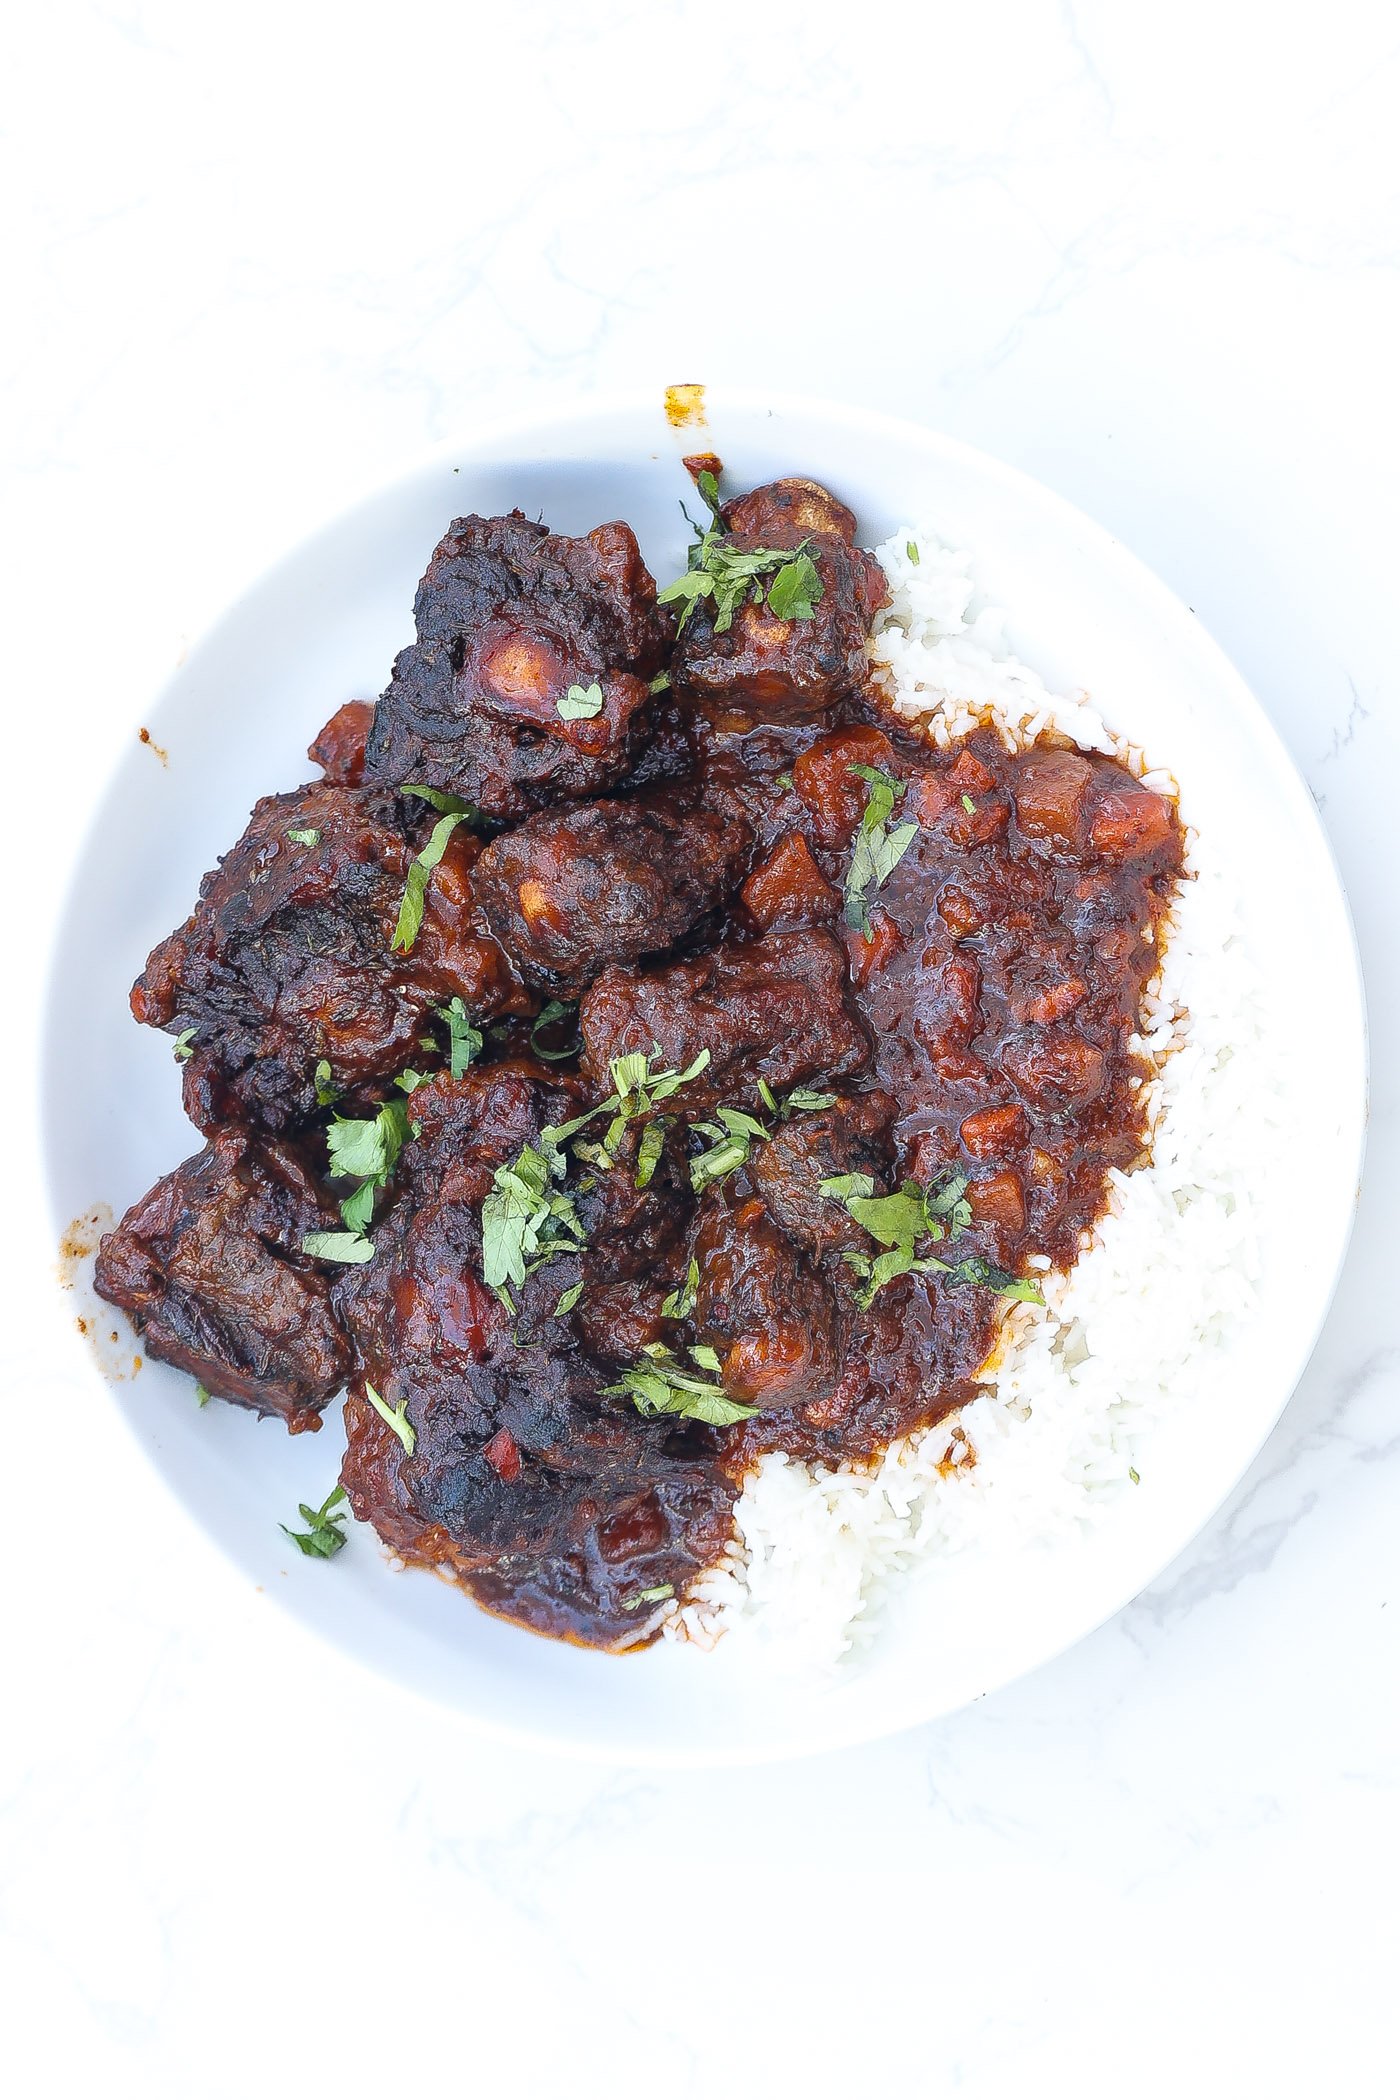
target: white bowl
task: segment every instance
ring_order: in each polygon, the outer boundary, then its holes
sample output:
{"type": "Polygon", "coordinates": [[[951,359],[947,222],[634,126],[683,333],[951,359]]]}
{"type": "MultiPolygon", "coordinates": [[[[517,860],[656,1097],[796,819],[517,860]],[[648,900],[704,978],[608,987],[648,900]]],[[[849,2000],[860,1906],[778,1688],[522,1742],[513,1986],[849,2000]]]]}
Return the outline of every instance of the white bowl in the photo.
{"type": "Polygon", "coordinates": [[[301,1499],[318,1504],[334,1482],[342,1443],[335,1408],[320,1435],[297,1437],[223,1404],[196,1409],[189,1380],[157,1364],[111,1392],[143,1451],[219,1547],[306,1623],[370,1666],[500,1736],[649,1764],[740,1762],[859,1742],[947,1712],[1048,1660],[1122,1608],[1193,1537],[1238,1480],[1279,1416],[1311,1352],[1343,1258],[1357,1189],[1365,1107],[1365,1016],[1349,912],[1311,800],[1260,706],[1192,614],[1099,527],[1029,479],[933,432],[859,410],[712,391],[706,429],[671,430],[659,398],[588,406],[480,435],[359,504],[273,568],[194,649],[145,721],[171,758],[167,771],[132,742],[85,844],[57,935],[48,1017],[46,1140],[54,1212],[61,1226],[103,1199],[118,1212],[199,1143],[182,1116],[170,1041],[131,1022],[126,993],[150,946],[189,911],[202,872],[237,838],[255,798],[308,778],[305,744],[338,703],[382,689],[394,652],[410,638],[412,593],[432,547],[452,516],[520,508],[572,533],[617,516],[631,521],[659,578],[683,564],[682,452],[715,449],[742,486],[796,471],[826,480],[856,509],[867,544],[915,518],[976,553],[983,590],[1013,612],[1015,646],[1055,690],[1087,688],[1106,718],[1184,782],[1194,823],[1227,845],[1279,1050],[1281,1140],[1306,1168],[1306,1258],[1299,1258],[1296,1218],[1267,1218],[1260,1305],[1210,1387],[1156,1433],[1141,1487],[1075,1548],[1035,1548],[991,1578],[954,1562],[914,1588],[870,1662],[832,1683],[788,1682],[731,1642],[708,1656],[665,1648],[618,1660],[532,1637],[485,1614],[428,1574],[392,1571],[364,1528],[331,1564],[301,1560],[277,1528],[301,1499]]]}

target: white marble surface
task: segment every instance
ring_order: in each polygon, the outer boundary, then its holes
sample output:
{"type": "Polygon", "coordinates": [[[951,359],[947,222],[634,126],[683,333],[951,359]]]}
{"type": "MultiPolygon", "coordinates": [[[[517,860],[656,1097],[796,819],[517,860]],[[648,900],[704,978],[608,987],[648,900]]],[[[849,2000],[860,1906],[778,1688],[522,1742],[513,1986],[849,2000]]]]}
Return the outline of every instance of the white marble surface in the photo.
{"type": "MultiPolygon", "coordinates": [[[[229,1574],[137,1464],[66,1331],[34,1206],[27,1020],[14,1021],[2,1370],[9,1413],[4,1680],[12,1695],[0,1760],[5,2047],[15,2093],[201,2096],[451,2088],[514,2095],[749,2092],[1394,2093],[1400,1356],[1396,1296],[1400,675],[1397,671],[1400,33],[1389,7],[1093,4],[769,9],[708,4],[197,8],[166,0],[31,9],[5,105],[8,875],[13,983],[46,924],[84,808],[191,634],[258,568],[320,518],[504,396],[729,377],[878,402],[937,424],[1036,473],[1122,534],[1202,615],[1261,694],[1316,792],[1349,887],[1370,979],[1373,1137],[1356,1241],[1326,1333],[1280,1429],[1216,1523],[1132,1609],[1058,1664],[957,1718],[871,1750],[751,1773],[647,1777],[499,1750],[350,1671],[229,1574]]],[[[1298,1161],[1299,1262],[1307,1262],[1307,1161],[1298,1161]]]]}

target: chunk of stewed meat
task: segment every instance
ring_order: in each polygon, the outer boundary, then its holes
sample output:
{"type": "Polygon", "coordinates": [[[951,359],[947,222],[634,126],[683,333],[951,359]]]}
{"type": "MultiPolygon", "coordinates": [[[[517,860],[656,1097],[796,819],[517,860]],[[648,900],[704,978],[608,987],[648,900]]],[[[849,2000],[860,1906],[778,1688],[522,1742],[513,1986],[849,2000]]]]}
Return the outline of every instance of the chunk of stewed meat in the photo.
{"type": "Polygon", "coordinates": [[[184,1069],[185,1108],[202,1129],[233,1116],[279,1131],[316,1111],[318,1066],[324,1060],[338,1089],[390,1076],[414,1057],[433,1006],[458,996],[476,1016],[528,1008],[529,1002],[495,940],[469,926],[470,872],[481,845],[464,825],[457,826],[428,885],[422,925],[410,950],[397,953],[391,945],[410,868],[435,819],[422,805],[326,784],[262,800],[242,837],[204,881],[192,917],[153,951],[130,997],[136,1019],[192,1039],[184,1069]]]}
{"type": "Polygon", "coordinates": [[[457,793],[498,818],[516,818],[543,804],[603,793],[631,768],[646,739],[651,708],[649,685],[663,661],[673,630],[629,526],[611,522],[577,538],[551,532],[516,512],[504,517],[456,520],[436,549],[414,600],[417,639],[396,661],[392,681],[379,701],[367,751],[367,777],[396,785],[418,781],[457,793]]]}
{"type": "Polygon", "coordinates": [[[573,810],[542,812],[488,846],[473,873],[473,894],[487,926],[506,949],[526,983],[567,998],[577,998],[604,965],[663,953],[727,896],[741,876],[753,838],[748,823],[732,806],[697,807],[694,792],[682,787],[632,801],[600,801],[573,810]]]}
{"type": "Polygon", "coordinates": [[[210,1393],[283,1420],[292,1433],[319,1428],[321,1408],[345,1381],[351,1359],[346,1339],[332,1312],[328,1280],[301,1248],[305,1235],[339,1228],[339,1215],[292,1146],[226,1126],[197,1155],[157,1183],[101,1241],[94,1274],[97,1292],[129,1314],[149,1353],[200,1380],[210,1393]]]}
{"type": "Polygon", "coordinates": [[[871,623],[888,595],[883,572],[874,557],[853,546],[855,522],[850,512],[816,482],[790,481],[771,484],[725,506],[725,550],[740,554],[803,548],[817,570],[821,593],[812,599],[810,617],[780,619],[767,602],[768,581],[759,602],[750,597],[734,611],[730,626],[720,629],[712,600],[697,599],[680,633],[671,669],[677,691],[694,697],[721,698],[776,717],[802,717],[823,711],[855,688],[866,674],[871,623]]]}
{"type": "MultiPolygon", "coordinates": [[[[713,1462],[717,1434],[684,1421],[643,1419],[625,1399],[602,1394],[604,1379],[574,1316],[556,1312],[564,1282],[579,1275],[577,1260],[561,1257],[527,1277],[507,1304],[483,1283],[483,1202],[496,1172],[573,1106],[565,1088],[520,1064],[431,1082],[414,1093],[421,1134],[405,1152],[404,1191],[376,1229],[376,1260],[342,1279],[336,1293],[356,1342],[359,1372],[346,1407],[348,1444],[342,1475],[354,1510],[402,1557],[454,1575],[482,1602],[544,1631],[566,1627],[595,1646],[626,1646],[645,1636],[650,1616],[636,1607],[643,1590],[679,1591],[717,1554],[729,1529],[731,1490],[713,1462]],[[389,1410],[402,1410],[412,1450],[367,1399],[370,1383],[389,1410]]],[[[608,1238],[596,1206],[591,1222],[608,1238]]]]}
{"type": "Polygon", "coordinates": [[[685,1070],[703,1050],[709,1053],[708,1067],[684,1089],[686,1111],[718,1103],[757,1107],[760,1078],[777,1094],[796,1084],[858,1072],[869,1062],[871,1040],[849,1001],[844,950],[831,933],[807,928],[788,935],[725,942],[707,953],[647,971],[612,966],[602,972],[580,1005],[580,1023],[589,1069],[602,1083],[614,1057],[657,1049],[666,1064],[685,1070]]]}
{"type": "Polygon", "coordinates": [[[830,1285],[772,1220],[759,1198],[738,1196],[727,1183],[707,1190],[698,1209],[691,1245],[699,1276],[693,1322],[696,1333],[721,1359],[720,1381],[731,1398],[768,1410],[788,1410],[822,1403],[834,1389],[840,1374],[836,1299],[830,1285]]]}
{"type": "Polygon", "coordinates": [[[809,1253],[827,1254],[847,1246],[864,1246],[865,1238],[841,1202],[821,1193],[822,1181],[850,1175],[867,1175],[880,1187],[891,1166],[890,1128],[896,1109],[890,1097],[878,1091],[863,1095],[839,1097],[829,1108],[795,1114],[777,1125],[770,1140],[756,1149],[749,1165],[749,1176],[769,1213],[790,1239],[809,1253]]]}

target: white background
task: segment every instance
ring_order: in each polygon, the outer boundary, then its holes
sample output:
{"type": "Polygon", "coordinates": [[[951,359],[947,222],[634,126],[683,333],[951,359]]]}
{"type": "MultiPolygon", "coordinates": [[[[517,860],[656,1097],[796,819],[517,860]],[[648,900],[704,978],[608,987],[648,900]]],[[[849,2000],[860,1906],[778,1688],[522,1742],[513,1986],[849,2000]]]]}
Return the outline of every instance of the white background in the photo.
{"type": "MultiPolygon", "coordinates": [[[[1349,4],[819,5],[205,5],[113,0],[29,10],[4,100],[9,1029],[4,1522],[7,1722],[0,1773],[5,2049],[15,2093],[121,2096],[444,2090],[515,2096],[828,2092],[1393,2094],[1399,1760],[1395,1578],[1400,1449],[1396,1284],[1400,684],[1395,647],[1400,485],[1400,27],[1391,8],[1349,4]],[[871,1750],[753,1772],[650,1776],[492,1748],[322,1651],[226,1569],[139,1466],[71,1335],[33,1189],[33,975],[89,803],[191,636],[265,563],[340,505],[509,399],[724,379],[870,402],[935,424],[1039,475],[1122,537],[1194,606],[1259,691],[1315,791],[1348,884],[1369,975],[1374,1075],[1371,1153],[1356,1242],[1326,1334],[1281,1428],[1221,1517],[1146,1596],[1072,1655],[960,1717],[871,1750]]],[[[1297,1161],[1298,1262],[1308,1262],[1308,1161],[1297,1161]]]]}

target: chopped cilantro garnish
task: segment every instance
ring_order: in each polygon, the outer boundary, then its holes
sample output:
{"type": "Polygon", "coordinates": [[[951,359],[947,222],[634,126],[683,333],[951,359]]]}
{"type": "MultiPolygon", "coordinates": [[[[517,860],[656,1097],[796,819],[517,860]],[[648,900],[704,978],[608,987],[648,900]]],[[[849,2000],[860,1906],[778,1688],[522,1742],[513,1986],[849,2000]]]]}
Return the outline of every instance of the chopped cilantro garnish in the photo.
{"type": "MultiPolygon", "coordinates": [[[[386,1184],[413,1129],[405,1103],[392,1100],[383,1103],[373,1118],[334,1117],[326,1132],[331,1177],[357,1179],[358,1187],[340,1203],[342,1219],[351,1231],[362,1235],[373,1215],[375,1193],[386,1184]]],[[[408,1073],[400,1076],[399,1085],[410,1079],[416,1086],[420,1075],[408,1073]]]]}
{"type": "Polygon", "coordinates": [[[531,1051],[538,1057],[549,1062],[561,1061],[575,1056],[581,1046],[576,1028],[572,1040],[563,1047],[553,1048],[545,1046],[539,1039],[541,1031],[549,1029],[576,1011],[576,1006],[551,998],[532,1024],[530,1034],[531,1051]]]}
{"type": "Polygon", "coordinates": [[[554,1318],[563,1317],[577,1305],[583,1294],[584,1285],[581,1280],[562,1292],[554,1308],[554,1318]]]}
{"type": "Polygon", "coordinates": [[[434,826],[428,841],[410,866],[390,948],[405,953],[412,949],[422,924],[429,880],[432,870],[440,863],[453,831],[472,814],[468,808],[442,815],[434,826]]]}
{"type": "Polygon", "coordinates": [[[662,1583],[637,1592],[623,1602],[623,1608],[629,1612],[637,1609],[646,1604],[662,1602],[674,1596],[674,1586],[669,1583],[662,1583]]]}
{"type": "Polygon", "coordinates": [[[906,783],[877,768],[856,764],[846,769],[868,782],[867,800],[848,869],[845,888],[845,922],[869,939],[872,932],[868,898],[883,886],[917,834],[918,824],[909,821],[891,828],[888,822],[897,800],[905,793],[906,783]]]}
{"type": "Polygon", "coordinates": [[[660,671],[650,681],[648,687],[649,694],[655,695],[669,689],[672,680],[668,671],[660,671]]]}
{"type": "Polygon", "coordinates": [[[348,1264],[360,1264],[370,1261],[374,1255],[374,1244],[360,1231],[320,1232],[304,1235],[301,1244],[301,1251],[317,1258],[348,1264]]]}
{"type": "Polygon", "coordinates": [[[663,1300],[661,1308],[662,1317],[677,1320],[687,1317],[694,1308],[699,1287],[700,1273],[698,1261],[691,1257],[683,1284],[668,1294],[663,1300]]]}
{"type": "Polygon", "coordinates": [[[195,1383],[195,1394],[197,1405],[201,1408],[206,1407],[212,1396],[206,1384],[202,1380],[195,1383]]]}
{"type": "MultiPolygon", "coordinates": [[[[665,1344],[646,1344],[636,1362],[625,1370],[617,1383],[602,1389],[605,1395],[627,1397],[641,1415],[648,1417],[670,1414],[696,1419],[715,1427],[726,1427],[751,1417],[760,1410],[730,1398],[718,1382],[698,1377],[686,1369],[682,1362],[665,1344]]],[[[706,1368],[719,1369],[719,1359],[713,1350],[697,1349],[689,1353],[706,1368]]]]}
{"type": "Polygon", "coordinates": [[[526,1276],[560,1254],[574,1251],[586,1238],[571,1198],[553,1187],[553,1180],[562,1176],[565,1162],[556,1142],[545,1142],[550,1133],[541,1133],[541,1148],[526,1144],[514,1160],[495,1169],[492,1188],[482,1203],[483,1279],[499,1295],[524,1284],[526,1276]]]}
{"type": "Polygon", "coordinates": [[[766,1141],[770,1133],[763,1124],[743,1111],[720,1106],[716,1111],[719,1122],[706,1121],[693,1123],[690,1129],[714,1140],[710,1147],[690,1163],[691,1188],[698,1194],[712,1183],[725,1177],[748,1163],[754,1140],[766,1141]]]}
{"type": "Polygon", "coordinates": [[[339,1098],[341,1090],[333,1084],[331,1065],[327,1059],[321,1058],[315,1067],[313,1083],[318,1106],[329,1106],[339,1098]]]}
{"type": "Polygon", "coordinates": [[[677,630],[683,629],[698,601],[710,600],[716,635],[731,628],[735,614],[746,601],[761,605],[766,594],[773,616],[786,621],[810,619],[824,588],[805,541],[792,550],[759,548],[744,552],[734,547],[718,520],[702,532],[689,554],[687,572],[658,593],[658,603],[684,601],[677,630]]]}
{"type": "Polygon", "coordinates": [[[182,1031],[176,1038],[173,1047],[173,1054],[177,1062],[182,1063],[188,1060],[193,1054],[193,1046],[198,1032],[192,1028],[182,1031]]]}
{"type": "Polygon", "coordinates": [[[310,848],[319,843],[320,831],[314,828],[289,828],[286,833],[286,837],[294,843],[310,848]]]}
{"type": "Polygon", "coordinates": [[[784,791],[793,790],[795,782],[791,771],[784,771],[775,776],[774,786],[784,791]]]}
{"type": "Polygon", "coordinates": [[[416,1433],[406,1417],[406,1402],[402,1402],[397,1409],[391,1409],[372,1384],[366,1382],[364,1388],[365,1396],[376,1412],[398,1437],[407,1455],[412,1456],[416,1446],[416,1433]]]}
{"type": "Polygon", "coordinates": [[[652,1073],[651,1056],[637,1051],[612,1059],[610,1069],[615,1091],[601,1103],[564,1125],[543,1130],[540,1141],[552,1140],[557,1146],[603,1114],[612,1116],[599,1148],[588,1155],[606,1171],[614,1165],[616,1150],[628,1122],[649,1114],[653,1109],[699,1075],[710,1062],[710,1051],[704,1048],[683,1072],[668,1067],[652,1073]]]}
{"type": "Polygon", "coordinates": [[[910,563],[916,566],[920,565],[920,553],[917,543],[910,539],[906,544],[905,552],[910,563]]]}
{"type": "Polygon", "coordinates": [[[785,1120],[795,1113],[819,1112],[835,1105],[839,1096],[834,1094],[816,1091],[802,1087],[796,1087],[790,1091],[783,1101],[779,1112],[785,1120]]]}
{"type": "Polygon", "coordinates": [[[708,469],[703,469],[695,476],[695,484],[697,491],[711,513],[712,520],[723,529],[718,480],[714,472],[708,469]]]}
{"type": "Polygon", "coordinates": [[[898,1276],[914,1273],[940,1273],[959,1283],[975,1284],[1031,1303],[1044,1303],[1034,1279],[1019,1279],[975,1254],[955,1264],[916,1250],[920,1241],[956,1240],[973,1220],[966,1196],[967,1178],[954,1173],[936,1187],[925,1190],[908,1180],[895,1193],[877,1197],[869,1175],[855,1174],[825,1178],[819,1184],[820,1193],[843,1203],[852,1217],[883,1250],[875,1258],[851,1249],[843,1257],[863,1281],[856,1303],[867,1308],[880,1288],[898,1276]]]}
{"type": "Polygon", "coordinates": [[[449,1066],[452,1079],[461,1078],[473,1060],[481,1051],[483,1044],[482,1032],[471,1023],[461,996],[454,996],[446,1005],[437,1007],[433,1010],[447,1025],[449,1036],[449,1066]]]}
{"type": "Polygon", "coordinates": [[[650,1184],[661,1157],[665,1141],[664,1119],[649,1123],[643,1131],[639,1142],[635,1174],[635,1185],[638,1190],[644,1189],[650,1184]]]}
{"type": "Polygon", "coordinates": [[[591,719],[601,713],[604,705],[602,685],[595,680],[586,687],[578,684],[571,685],[564,696],[556,700],[556,710],[562,720],[591,719]]]}
{"type": "Polygon", "coordinates": [[[306,1532],[297,1532],[284,1525],[280,1527],[306,1557],[327,1559],[333,1557],[346,1543],[346,1535],[340,1527],[346,1522],[346,1513],[330,1514],[345,1498],[345,1488],[337,1484],[318,1510],[303,1504],[298,1505],[299,1515],[309,1528],[306,1532]]]}
{"type": "Polygon", "coordinates": [[[1138,1471],[1135,1467],[1129,1466],[1129,1478],[1134,1485],[1140,1485],[1140,1475],[1138,1471]]]}
{"type": "Polygon", "coordinates": [[[400,796],[415,796],[442,814],[450,814],[462,816],[474,816],[478,813],[475,805],[456,794],[423,784],[415,783],[401,786],[397,791],[400,796]]]}
{"type": "Polygon", "coordinates": [[[961,803],[965,812],[969,814],[975,813],[977,809],[977,805],[971,796],[964,792],[961,797],[961,803]]]}
{"type": "Polygon", "coordinates": [[[565,1142],[605,1113],[612,1117],[601,1145],[574,1146],[576,1150],[607,1172],[615,1165],[615,1152],[629,1121],[645,1115],[705,1069],[710,1053],[704,1049],[684,1072],[669,1069],[653,1072],[649,1055],[633,1052],[611,1061],[615,1093],[566,1124],[541,1128],[537,1145],[524,1145],[514,1161],[495,1169],[492,1189],[482,1204],[483,1278],[509,1304],[508,1287],[522,1285],[526,1276],[557,1256],[583,1245],[585,1234],[570,1197],[553,1185],[566,1174],[565,1142]]]}
{"type": "Polygon", "coordinates": [[[815,563],[809,555],[799,549],[796,558],[778,572],[769,587],[767,605],[774,617],[789,622],[796,620],[807,621],[813,619],[815,606],[823,594],[823,588],[815,563]]]}

